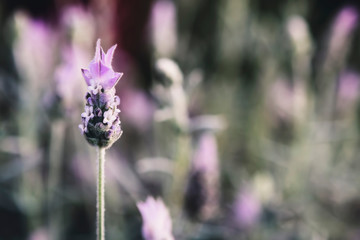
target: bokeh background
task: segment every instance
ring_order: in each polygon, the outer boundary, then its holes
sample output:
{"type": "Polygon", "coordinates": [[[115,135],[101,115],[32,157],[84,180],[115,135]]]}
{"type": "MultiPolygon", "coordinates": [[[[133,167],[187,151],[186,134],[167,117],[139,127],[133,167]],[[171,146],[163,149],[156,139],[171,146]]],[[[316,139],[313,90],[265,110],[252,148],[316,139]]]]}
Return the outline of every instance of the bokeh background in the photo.
{"type": "Polygon", "coordinates": [[[360,155],[359,120],[360,54],[359,1],[323,0],[200,0],[196,1],[186,0],[83,0],[1,0],[0,8],[0,240],[70,240],[95,239],[96,191],[96,150],[87,144],[78,127],[84,106],[86,86],[80,72],[93,58],[96,39],[101,38],[104,50],[117,43],[113,68],[125,74],[115,89],[121,98],[120,113],[124,135],[107,151],[106,172],[106,239],[141,240],[141,216],[135,204],[149,196],[161,197],[170,210],[175,238],[179,240],[232,239],[315,240],[360,239],[360,155]]]}

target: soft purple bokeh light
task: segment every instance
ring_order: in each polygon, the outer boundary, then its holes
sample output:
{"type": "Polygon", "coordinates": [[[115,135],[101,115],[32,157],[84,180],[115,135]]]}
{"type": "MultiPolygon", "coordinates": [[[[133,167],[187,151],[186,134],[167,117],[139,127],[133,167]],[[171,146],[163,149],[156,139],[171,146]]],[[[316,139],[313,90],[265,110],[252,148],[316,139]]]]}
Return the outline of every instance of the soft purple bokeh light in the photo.
{"type": "Polygon", "coordinates": [[[125,92],[123,90],[122,99],[122,111],[123,117],[127,122],[135,127],[141,131],[145,131],[150,128],[152,124],[154,116],[155,107],[154,103],[143,91],[136,89],[132,87],[128,87],[125,92]]]}
{"type": "Polygon", "coordinates": [[[177,42],[176,25],[176,8],[173,1],[163,0],[159,0],[154,3],[152,10],[151,17],[151,21],[152,37],[154,46],[159,55],[163,57],[168,57],[174,54],[176,47],[177,42]]]}
{"type": "Polygon", "coordinates": [[[357,101],[359,97],[360,78],[359,74],[353,71],[345,71],[340,75],[339,79],[337,92],[338,96],[337,103],[337,107],[339,111],[344,113],[344,111],[348,109],[352,109],[352,108],[357,101]]]}
{"type": "Polygon", "coordinates": [[[57,52],[58,34],[56,30],[41,20],[35,20],[21,12],[15,13],[15,24],[17,32],[17,37],[14,44],[14,54],[16,65],[22,78],[26,79],[27,81],[31,82],[31,87],[33,87],[34,91],[38,91],[47,87],[53,77],[53,72],[55,67],[55,63],[57,52]]]}
{"type": "Polygon", "coordinates": [[[141,214],[143,220],[142,231],[143,236],[145,240],[174,240],[172,233],[172,223],[171,218],[169,212],[164,203],[160,198],[156,199],[152,197],[148,197],[145,202],[140,202],[136,204],[141,214]]]}
{"type": "Polygon", "coordinates": [[[332,32],[329,44],[329,52],[332,57],[332,58],[336,58],[336,56],[346,43],[350,34],[351,34],[357,25],[358,19],[358,13],[355,8],[349,6],[344,8],[339,12],[334,21],[332,29],[332,32]]]}
{"type": "Polygon", "coordinates": [[[50,238],[49,234],[46,229],[41,228],[37,230],[32,233],[29,239],[30,240],[50,240],[50,238]]]}
{"type": "Polygon", "coordinates": [[[80,105],[78,104],[83,104],[83,97],[86,91],[86,84],[83,83],[82,78],[81,72],[79,71],[80,67],[86,64],[89,57],[89,55],[80,48],[74,46],[70,46],[64,48],[62,52],[62,62],[57,68],[55,73],[56,89],[57,93],[62,99],[64,103],[66,110],[70,110],[80,105]]]}
{"type": "Polygon", "coordinates": [[[360,79],[360,75],[357,73],[351,71],[347,71],[341,74],[339,83],[338,88],[338,94],[339,98],[344,99],[348,101],[354,101],[358,98],[359,94],[360,79]]]}
{"type": "Polygon", "coordinates": [[[261,206],[260,202],[255,196],[255,195],[248,190],[244,190],[239,193],[237,198],[236,201],[234,209],[235,215],[235,220],[239,227],[242,228],[247,229],[252,227],[256,224],[259,219],[261,212],[261,206]]]}
{"type": "Polygon", "coordinates": [[[206,132],[208,133],[202,133],[202,134],[198,141],[197,147],[194,153],[193,158],[193,168],[197,171],[205,172],[211,174],[217,174],[219,169],[218,168],[218,152],[216,139],[214,134],[210,132],[206,132]]]}

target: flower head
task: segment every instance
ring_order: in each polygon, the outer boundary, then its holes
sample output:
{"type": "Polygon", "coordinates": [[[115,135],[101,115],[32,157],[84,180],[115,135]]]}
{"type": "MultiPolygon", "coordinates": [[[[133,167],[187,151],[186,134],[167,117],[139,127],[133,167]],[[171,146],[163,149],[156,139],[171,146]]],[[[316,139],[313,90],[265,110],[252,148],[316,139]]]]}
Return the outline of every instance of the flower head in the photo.
{"type": "Polygon", "coordinates": [[[148,197],[145,202],[140,202],[136,204],[141,214],[143,220],[142,231],[143,236],[145,240],[174,240],[172,233],[172,224],[169,212],[164,203],[161,199],[155,199],[152,197],[148,197]]]}
{"type": "Polygon", "coordinates": [[[106,55],[100,44],[100,39],[97,40],[95,56],[94,59],[90,62],[89,69],[82,69],[83,76],[86,82],[89,87],[94,88],[98,87],[99,85],[106,90],[108,90],[114,87],[121,77],[122,77],[123,73],[116,72],[113,70],[111,65],[113,57],[114,52],[116,48],[116,45],[112,46],[107,52],[106,55]]]}
{"type": "Polygon", "coordinates": [[[97,42],[95,57],[90,63],[89,69],[82,69],[83,76],[88,86],[88,91],[85,97],[86,101],[85,112],[81,113],[82,120],[82,124],[78,125],[82,133],[90,144],[101,147],[110,147],[121,136],[122,132],[120,124],[121,123],[118,115],[120,111],[117,107],[120,103],[120,98],[115,95],[115,89],[114,87],[123,74],[124,73],[118,73],[113,71],[111,64],[116,45],[110,48],[106,54],[104,52],[100,45],[100,38],[97,42]]]}

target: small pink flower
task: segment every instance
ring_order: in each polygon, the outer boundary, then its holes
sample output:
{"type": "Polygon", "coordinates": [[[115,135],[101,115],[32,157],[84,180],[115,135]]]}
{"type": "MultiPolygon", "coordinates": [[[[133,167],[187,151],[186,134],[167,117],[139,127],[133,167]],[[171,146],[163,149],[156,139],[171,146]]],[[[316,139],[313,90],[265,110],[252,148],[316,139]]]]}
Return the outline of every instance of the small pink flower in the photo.
{"type": "Polygon", "coordinates": [[[145,240],[174,240],[172,233],[172,225],[171,218],[169,212],[164,203],[161,199],[155,199],[152,197],[148,197],[145,202],[140,202],[136,204],[142,216],[143,221],[142,230],[142,234],[145,240]]]}

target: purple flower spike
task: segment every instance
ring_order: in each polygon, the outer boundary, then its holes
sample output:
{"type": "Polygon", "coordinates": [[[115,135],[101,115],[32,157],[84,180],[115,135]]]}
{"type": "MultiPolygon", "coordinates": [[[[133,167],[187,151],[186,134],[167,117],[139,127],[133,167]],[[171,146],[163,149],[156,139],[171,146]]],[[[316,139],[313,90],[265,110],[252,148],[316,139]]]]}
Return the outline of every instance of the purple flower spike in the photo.
{"type": "Polygon", "coordinates": [[[140,202],[136,204],[141,214],[143,221],[142,230],[142,234],[145,240],[174,240],[172,233],[172,224],[169,212],[164,203],[161,199],[155,199],[152,197],[148,197],[145,202],[140,202]]]}
{"type": "Polygon", "coordinates": [[[106,54],[104,52],[100,45],[100,38],[97,42],[96,51],[94,59],[90,62],[89,69],[82,69],[83,76],[88,86],[88,91],[85,98],[87,99],[85,108],[85,112],[81,114],[82,120],[82,124],[78,125],[82,133],[90,144],[101,147],[109,148],[122,134],[119,117],[118,115],[120,111],[118,108],[120,102],[120,98],[115,95],[115,89],[114,87],[122,75],[121,73],[114,72],[111,66],[111,63],[116,45],[110,48],[106,54]]]}
{"type": "Polygon", "coordinates": [[[90,62],[89,69],[81,69],[84,78],[88,86],[92,86],[93,87],[99,85],[106,90],[108,90],[114,87],[120,79],[124,73],[115,72],[112,67],[111,62],[112,64],[113,55],[117,45],[112,46],[107,52],[106,55],[100,44],[102,40],[98,39],[97,41],[95,54],[94,59],[90,62]]]}

